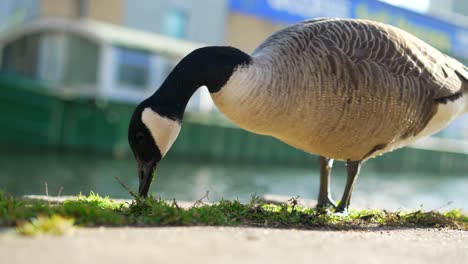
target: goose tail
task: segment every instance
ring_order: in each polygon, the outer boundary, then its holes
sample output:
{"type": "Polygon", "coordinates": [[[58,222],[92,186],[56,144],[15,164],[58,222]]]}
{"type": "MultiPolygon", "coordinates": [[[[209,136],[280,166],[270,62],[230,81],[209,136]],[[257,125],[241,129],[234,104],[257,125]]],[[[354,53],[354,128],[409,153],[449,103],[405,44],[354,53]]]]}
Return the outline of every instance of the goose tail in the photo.
{"type": "Polygon", "coordinates": [[[463,66],[460,71],[461,72],[456,71],[459,76],[462,82],[462,85],[461,90],[465,100],[465,109],[464,113],[468,113],[468,67],[464,66],[463,66]]]}
{"type": "Polygon", "coordinates": [[[468,93],[468,67],[461,65],[463,66],[456,70],[457,75],[459,76],[462,82],[462,84],[461,91],[466,94],[468,93]]]}

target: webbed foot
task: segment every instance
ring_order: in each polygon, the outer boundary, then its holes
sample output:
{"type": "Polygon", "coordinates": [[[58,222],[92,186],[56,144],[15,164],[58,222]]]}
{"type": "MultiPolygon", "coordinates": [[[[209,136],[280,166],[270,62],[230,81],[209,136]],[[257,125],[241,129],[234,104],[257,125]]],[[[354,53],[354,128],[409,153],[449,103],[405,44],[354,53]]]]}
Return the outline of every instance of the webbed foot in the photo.
{"type": "Polygon", "coordinates": [[[336,215],[343,216],[347,216],[348,214],[348,208],[343,205],[344,204],[340,202],[340,204],[336,207],[335,214],[336,215]]]}
{"type": "Polygon", "coordinates": [[[336,203],[333,200],[330,196],[327,196],[323,198],[320,198],[316,206],[317,211],[321,212],[325,212],[330,211],[329,209],[331,208],[336,209],[337,207],[336,203]]]}

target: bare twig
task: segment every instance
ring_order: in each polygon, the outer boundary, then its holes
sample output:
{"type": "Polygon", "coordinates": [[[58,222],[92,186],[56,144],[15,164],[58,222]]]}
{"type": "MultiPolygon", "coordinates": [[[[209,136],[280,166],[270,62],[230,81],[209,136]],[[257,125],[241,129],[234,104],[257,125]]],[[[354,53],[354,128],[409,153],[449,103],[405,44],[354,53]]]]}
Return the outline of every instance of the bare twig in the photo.
{"type": "Polygon", "coordinates": [[[114,176],[114,177],[124,189],[126,189],[128,193],[136,199],[138,199],[141,197],[137,195],[129,188],[116,176],[114,176]]]}
{"type": "Polygon", "coordinates": [[[206,198],[207,198],[208,201],[209,199],[208,194],[209,196],[209,191],[208,189],[203,197],[202,197],[193,204],[192,207],[196,207],[200,205],[203,205],[204,204],[202,200],[206,198]]]}
{"type": "Polygon", "coordinates": [[[48,198],[49,195],[48,190],[48,186],[47,182],[44,182],[45,186],[45,193],[48,198]]]}
{"type": "Polygon", "coordinates": [[[173,198],[172,205],[174,207],[177,209],[180,209],[179,205],[177,204],[179,203],[177,203],[175,198],[173,198]]]}
{"type": "Polygon", "coordinates": [[[452,204],[453,204],[453,201],[448,201],[448,202],[437,208],[430,210],[431,211],[438,211],[443,209],[452,204]]]}
{"type": "Polygon", "coordinates": [[[62,185],[59,189],[57,196],[60,197],[63,191],[64,187],[62,185]]]}

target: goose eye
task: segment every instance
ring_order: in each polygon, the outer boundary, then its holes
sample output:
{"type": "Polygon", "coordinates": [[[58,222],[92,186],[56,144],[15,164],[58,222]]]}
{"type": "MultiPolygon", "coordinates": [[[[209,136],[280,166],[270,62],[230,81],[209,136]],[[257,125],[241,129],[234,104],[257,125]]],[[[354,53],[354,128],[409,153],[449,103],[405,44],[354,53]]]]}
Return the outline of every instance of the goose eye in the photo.
{"type": "Polygon", "coordinates": [[[141,143],[144,139],[144,133],[140,132],[139,131],[136,135],[136,140],[141,143]]]}

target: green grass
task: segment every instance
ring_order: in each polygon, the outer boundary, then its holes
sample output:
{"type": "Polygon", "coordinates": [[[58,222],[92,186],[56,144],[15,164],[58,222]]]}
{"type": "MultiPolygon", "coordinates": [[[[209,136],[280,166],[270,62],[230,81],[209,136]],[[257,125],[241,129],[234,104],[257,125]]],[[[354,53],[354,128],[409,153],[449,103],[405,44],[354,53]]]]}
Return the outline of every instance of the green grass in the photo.
{"type": "Polygon", "coordinates": [[[395,228],[443,228],[468,230],[468,215],[463,214],[460,210],[453,210],[445,213],[433,211],[392,212],[379,210],[352,211],[346,216],[333,214],[319,213],[314,209],[298,207],[292,198],[290,204],[278,205],[262,203],[254,196],[250,203],[244,204],[237,201],[222,200],[218,203],[207,205],[199,203],[189,208],[181,208],[175,201],[169,202],[151,197],[144,199],[137,199],[130,203],[118,203],[108,198],[92,193],[88,196],[80,196],[75,200],[68,200],[63,203],[55,204],[44,201],[18,198],[0,192],[0,226],[16,227],[19,233],[27,235],[34,235],[44,233],[61,234],[70,229],[71,225],[87,227],[96,226],[245,226],[281,228],[316,229],[330,229],[339,230],[362,229],[395,228]]]}

